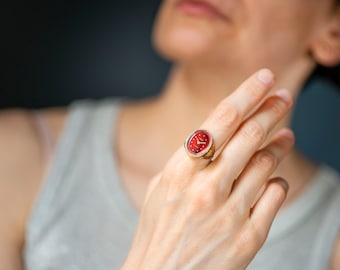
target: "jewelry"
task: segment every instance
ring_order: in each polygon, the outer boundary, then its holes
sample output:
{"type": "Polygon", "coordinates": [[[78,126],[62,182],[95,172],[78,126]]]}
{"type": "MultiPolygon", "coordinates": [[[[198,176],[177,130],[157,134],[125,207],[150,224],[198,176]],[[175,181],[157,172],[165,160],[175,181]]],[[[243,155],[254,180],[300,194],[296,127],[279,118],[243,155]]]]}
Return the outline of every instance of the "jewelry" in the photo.
{"type": "Polygon", "coordinates": [[[214,155],[215,151],[215,148],[213,139],[211,135],[205,130],[196,130],[187,138],[184,144],[184,147],[189,156],[194,157],[199,157],[205,159],[212,159],[214,155]]]}

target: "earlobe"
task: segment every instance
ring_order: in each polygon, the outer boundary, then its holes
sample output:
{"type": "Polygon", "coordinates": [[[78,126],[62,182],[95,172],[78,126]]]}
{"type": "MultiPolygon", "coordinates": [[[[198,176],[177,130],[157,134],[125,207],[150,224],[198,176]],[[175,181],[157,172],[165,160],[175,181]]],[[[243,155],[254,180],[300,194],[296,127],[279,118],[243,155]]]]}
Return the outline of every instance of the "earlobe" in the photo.
{"type": "MultiPolygon", "coordinates": [[[[317,63],[323,66],[330,67],[338,65],[340,62],[340,43],[339,41],[339,45],[325,41],[319,41],[318,43],[314,45],[314,47],[312,51],[312,54],[314,58],[317,63]]],[[[340,40],[340,36],[338,39],[340,40]]]]}
{"type": "Polygon", "coordinates": [[[323,66],[331,67],[340,64],[340,12],[337,13],[323,32],[313,43],[311,47],[312,54],[314,58],[317,63],[323,66]]]}

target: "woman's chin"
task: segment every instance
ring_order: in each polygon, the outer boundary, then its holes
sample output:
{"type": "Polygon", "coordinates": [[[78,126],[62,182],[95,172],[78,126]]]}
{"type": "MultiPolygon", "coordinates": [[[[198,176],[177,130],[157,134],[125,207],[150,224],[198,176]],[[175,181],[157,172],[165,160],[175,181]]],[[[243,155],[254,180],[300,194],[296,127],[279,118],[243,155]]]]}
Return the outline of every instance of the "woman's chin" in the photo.
{"type": "Polygon", "coordinates": [[[201,58],[209,57],[211,55],[213,42],[212,43],[211,38],[204,35],[199,31],[189,31],[186,29],[178,29],[171,31],[171,33],[156,33],[153,38],[153,43],[154,47],[158,53],[166,59],[174,62],[181,61],[189,61],[202,60],[201,58]]]}

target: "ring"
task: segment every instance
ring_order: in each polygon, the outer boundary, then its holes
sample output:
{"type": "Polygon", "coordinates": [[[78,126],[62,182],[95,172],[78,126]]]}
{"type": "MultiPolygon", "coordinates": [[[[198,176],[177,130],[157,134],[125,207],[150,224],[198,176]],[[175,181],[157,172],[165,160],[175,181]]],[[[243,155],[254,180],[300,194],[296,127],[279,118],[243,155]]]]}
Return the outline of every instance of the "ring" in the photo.
{"type": "Polygon", "coordinates": [[[211,135],[205,130],[196,130],[187,138],[184,144],[184,147],[189,156],[194,157],[199,157],[205,159],[212,159],[214,155],[215,151],[215,147],[213,139],[211,135]]]}

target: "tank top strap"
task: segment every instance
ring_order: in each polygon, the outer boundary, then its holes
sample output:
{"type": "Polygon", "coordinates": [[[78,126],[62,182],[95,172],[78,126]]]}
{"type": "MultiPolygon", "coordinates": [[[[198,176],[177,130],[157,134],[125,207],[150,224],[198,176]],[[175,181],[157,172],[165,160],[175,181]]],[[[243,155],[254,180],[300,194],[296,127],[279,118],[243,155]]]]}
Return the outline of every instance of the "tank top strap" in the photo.
{"type": "Polygon", "coordinates": [[[29,112],[34,125],[41,144],[42,146],[43,158],[45,163],[48,164],[53,155],[53,136],[50,127],[43,114],[40,110],[34,110],[29,112]]]}
{"type": "MultiPolygon", "coordinates": [[[[39,238],[34,234],[41,231],[40,224],[41,217],[52,215],[50,210],[52,205],[56,201],[56,197],[60,195],[60,190],[65,189],[64,177],[69,171],[69,166],[73,164],[73,160],[78,155],[83,147],[87,147],[93,139],[93,136],[99,136],[96,140],[103,144],[110,138],[112,126],[112,118],[114,114],[115,107],[115,103],[120,101],[113,99],[106,99],[101,101],[87,100],[82,100],[74,102],[70,105],[67,118],[65,121],[61,136],[57,144],[54,148],[53,155],[49,152],[50,160],[50,165],[45,173],[44,180],[35,202],[27,227],[29,231],[28,235],[33,238],[39,238]]],[[[45,144],[48,144],[48,131],[41,121],[39,121],[41,136],[44,136],[45,144]]]]}

